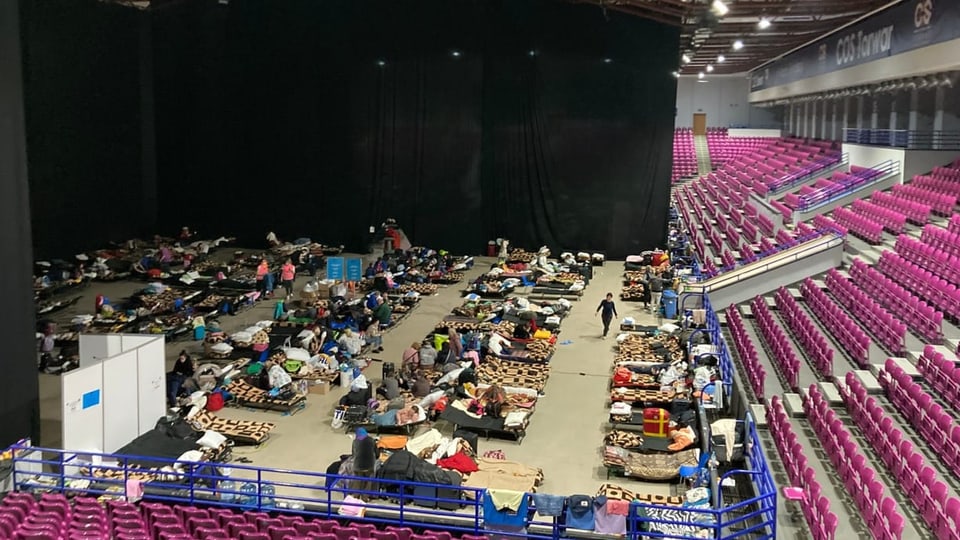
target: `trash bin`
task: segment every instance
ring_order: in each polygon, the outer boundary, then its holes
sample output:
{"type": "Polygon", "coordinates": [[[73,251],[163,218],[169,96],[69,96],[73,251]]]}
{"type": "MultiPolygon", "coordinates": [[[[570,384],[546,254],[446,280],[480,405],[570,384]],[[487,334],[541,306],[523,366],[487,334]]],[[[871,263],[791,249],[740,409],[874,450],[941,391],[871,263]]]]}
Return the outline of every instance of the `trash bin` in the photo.
{"type": "Polygon", "coordinates": [[[664,316],[668,319],[675,319],[677,315],[677,306],[678,296],[676,292],[672,290],[665,290],[662,294],[662,301],[664,308],[664,316]]]}
{"type": "Polygon", "coordinates": [[[497,254],[497,248],[496,243],[494,240],[490,240],[487,245],[487,250],[486,255],[489,257],[495,257],[497,254]]]}

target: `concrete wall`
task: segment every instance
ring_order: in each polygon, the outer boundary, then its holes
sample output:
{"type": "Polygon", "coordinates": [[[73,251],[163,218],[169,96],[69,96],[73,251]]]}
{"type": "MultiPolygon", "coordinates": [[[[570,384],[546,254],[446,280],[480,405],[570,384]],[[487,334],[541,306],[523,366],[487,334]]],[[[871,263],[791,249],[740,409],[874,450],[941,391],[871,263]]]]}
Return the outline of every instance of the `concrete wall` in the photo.
{"type": "Polygon", "coordinates": [[[945,165],[955,159],[960,153],[956,151],[930,151],[912,150],[852,144],[843,144],[842,151],[848,154],[850,164],[867,167],[873,166],[888,160],[898,161],[901,165],[901,171],[897,178],[897,183],[903,183],[918,174],[923,174],[930,171],[933,167],[945,165]]]}
{"type": "Polygon", "coordinates": [[[728,136],[732,138],[739,137],[770,137],[777,138],[782,136],[782,130],[778,129],[764,129],[742,128],[732,128],[728,130],[728,136]]]}
{"type": "Polygon", "coordinates": [[[779,124],[776,115],[778,111],[773,108],[764,109],[751,106],[748,101],[749,81],[744,74],[731,76],[709,76],[699,81],[696,76],[682,76],[678,78],[676,119],[675,123],[676,127],[692,127],[693,113],[706,113],[708,127],[726,127],[735,126],[758,127],[769,127],[779,124]]]}
{"type": "MultiPolygon", "coordinates": [[[[758,295],[765,294],[775,290],[780,286],[795,283],[807,277],[840,266],[842,262],[844,241],[835,237],[831,246],[823,250],[775,268],[762,272],[754,271],[765,265],[764,260],[744,266],[732,273],[727,273],[713,279],[719,281],[725,278],[732,278],[735,273],[751,274],[750,276],[717,288],[709,285],[714,280],[709,280],[703,283],[709,287],[708,294],[713,308],[722,310],[727,306],[749,300],[758,295]]],[[[685,295],[699,293],[701,288],[694,285],[681,295],[680,302],[686,308],[691,308],[692,301],[685,301],[685,295]]]]}

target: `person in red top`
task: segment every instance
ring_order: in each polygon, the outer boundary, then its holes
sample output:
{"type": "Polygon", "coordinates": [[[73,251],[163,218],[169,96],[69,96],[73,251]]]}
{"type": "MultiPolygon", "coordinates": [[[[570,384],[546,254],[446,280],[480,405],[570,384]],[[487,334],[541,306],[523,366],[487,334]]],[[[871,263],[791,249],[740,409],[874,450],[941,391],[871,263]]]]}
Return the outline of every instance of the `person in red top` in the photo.
{"type": "Polygon", "coordinates": [[[288,258],[281,268],[281,280],[286,293],[287,300],[293,295],[293,288],[296,272],[296,268],[293,264],[291,259],[288,258]]]}
{"type": "Polygon", "coordinates": [[[256,278],[258,289],[261,293],[265,294],[268,292],[267,289],[266,276],[270,273],[269,265],[266,259],[263,257],[256,270],[256,278]]]}

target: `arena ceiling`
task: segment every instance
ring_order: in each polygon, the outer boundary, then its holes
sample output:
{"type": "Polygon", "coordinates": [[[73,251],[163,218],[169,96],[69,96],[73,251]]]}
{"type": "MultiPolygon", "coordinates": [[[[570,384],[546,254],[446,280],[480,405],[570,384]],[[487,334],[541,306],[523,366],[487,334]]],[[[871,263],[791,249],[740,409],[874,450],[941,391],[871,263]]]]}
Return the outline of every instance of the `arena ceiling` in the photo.
{"type": "MultiPolygon", "coordinates": [[[[678,74],[695,75],[700,72],[719,74],[729,74],[746,72],[795,48],[877,9],[898,2],[886,0],[596,0],[564,0],[569,2],[595,5],[599,9],[625,13],[679,27],[681,31],[680,56],[677,60],[678,74]]],[[[185,1],[205,1],[229,4],[231,0],[100,0],[109,3],[119,4],[141,9],[155,9],[185,1]]]]}
{"type": "Polygon", "coordinates": [[[599,8],[631,14],[681,28],[681,57],[677,59],[679,74],[695,75],[701,71],[716,74],[729,74],[746,72],[795,48],[877,9],[893,3],[887,0],[723,0],[719,2],[712,0],[568,0],[573,2],[594,4],[599,8]]]}

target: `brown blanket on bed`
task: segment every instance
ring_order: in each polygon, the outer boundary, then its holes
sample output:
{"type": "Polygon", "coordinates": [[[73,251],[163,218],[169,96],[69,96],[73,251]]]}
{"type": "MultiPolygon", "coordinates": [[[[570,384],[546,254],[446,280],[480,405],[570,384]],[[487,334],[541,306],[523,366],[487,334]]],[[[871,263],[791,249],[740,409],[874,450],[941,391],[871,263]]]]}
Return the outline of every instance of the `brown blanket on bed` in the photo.
{"type": "Polygon", "coordinates": [[[465,487],[484,489],[500,489],[531,493],[535,492],[537,487],[544,479],[542,470],[516,462],[486,458],[477,458],[477,463],[479,470],[469,475],[462,484],[465,487]]]}

